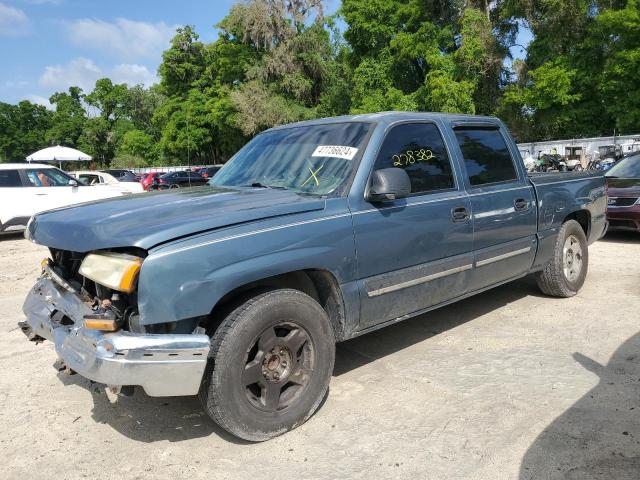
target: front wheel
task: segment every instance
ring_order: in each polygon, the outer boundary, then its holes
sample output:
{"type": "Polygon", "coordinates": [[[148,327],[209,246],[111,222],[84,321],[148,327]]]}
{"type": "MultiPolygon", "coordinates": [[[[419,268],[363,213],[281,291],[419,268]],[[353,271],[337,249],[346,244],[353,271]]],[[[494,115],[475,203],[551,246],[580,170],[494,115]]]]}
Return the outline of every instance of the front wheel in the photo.
{"type": "Polygon", "coordinates": [[[326,313],[312,298],[297,290],[281,289],[257,295],[238,306],[224,320],[212,337],[208,364],[199,395],[205,410],[214,421],[233,435],[249,441],[264,441],[286,432],[302,424],[316,411],[327,391],[334,364],[335,342],[331,325],[326,313]]]}
{"type": "Polygon", "coordinates": [[[541,291],[548,295],[559,297],[569,297],[575,295],[583,285],[586,278],[588,267],[588,246],[586,236],[580,224],[574,220],[569,220],[563,224],[558,233],[552,258],[542,271],[536,274],[537,283],[541,291]]]}

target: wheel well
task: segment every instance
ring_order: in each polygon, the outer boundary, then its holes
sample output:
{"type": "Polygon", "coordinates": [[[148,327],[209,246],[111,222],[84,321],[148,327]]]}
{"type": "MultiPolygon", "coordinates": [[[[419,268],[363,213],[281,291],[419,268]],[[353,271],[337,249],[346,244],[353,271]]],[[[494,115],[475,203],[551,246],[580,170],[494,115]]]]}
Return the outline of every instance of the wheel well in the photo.
{"type": "Polygon", "coordinates": [[[318,302],[328,315],[333,328],[336,341],[343,339],[345,327],[345,316],[343,299],[337,280],[329,271],[309,269],[291,272],[261,279],[241,286],[224,295],[213,308],[206,322],[207,333],[211,335],[230,312],[245,301],[261,292],[277,289],[286,288],[297,290],[308,295],[318,302]]]}
{"type": "Polygon", "coordinates": [[[586,210],[580,210],[573,212],[563,219],[563,223],[569,220],[574,220],[578,222],[581,226],[584,232],[586,237],[589,238],[589,234],[591,226],[591,221],[590,212],[586,210]]]}

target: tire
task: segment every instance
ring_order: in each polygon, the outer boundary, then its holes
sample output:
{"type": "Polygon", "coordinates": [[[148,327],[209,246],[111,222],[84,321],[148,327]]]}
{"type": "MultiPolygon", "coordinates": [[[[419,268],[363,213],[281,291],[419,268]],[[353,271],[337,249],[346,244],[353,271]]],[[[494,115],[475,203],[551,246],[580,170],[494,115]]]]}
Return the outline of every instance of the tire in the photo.
{"type": "Polygon", "coordinates": [[[171,189],[175,188],[179,188],[181,186],[178,184],[172,184],[168,187],[171,189]]]}
{"type": "Polygon", "coordinates": [[[318,303],[298,290],[280,289],[259,294],[241,303],[224,319],[212,336],[209,357],[199,394],[204,409],[216,423],[231,434],[248,441],[264,441],[289,431],[304,423],[317,409],[327,393],[335,358],[335,339],[328,316],[318,303]]]}
{"type": "Polygon", "coordinates": [[[583,285],[588,271],[588,246],[585,234],[580,224],[574,220],[568,220],[563,224],[558,233],[552,259],[541,272],[535,273],[538,286],[542,292],[548,295],[558,297],[570,297],[575,295],[583,285]]]}
{"type": "Polygon", "coordinates": [[[578,172],[582,172],[584,169],[581,164],[579,164],[574,167],[574,171],[578,172]]]}

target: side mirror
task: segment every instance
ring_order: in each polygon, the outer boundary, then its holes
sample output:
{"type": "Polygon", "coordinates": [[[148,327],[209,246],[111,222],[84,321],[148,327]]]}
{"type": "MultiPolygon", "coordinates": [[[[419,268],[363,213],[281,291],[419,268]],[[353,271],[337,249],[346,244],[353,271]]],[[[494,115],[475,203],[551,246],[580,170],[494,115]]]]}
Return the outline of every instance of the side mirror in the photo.
{"type": "Polygon", "coordinates": [[[371,180],[371,184],[366,197],[367,201],[374,203],[394,200],[407,197],[411,191],[411,183],[408,175],[403,169],[397,168],[386,168],[374,171],[371,180]]]}
{"type": "Polygon", "coordinates": [[[79,184],[77,180],[71,179],[70,181],[69,179],[68,185],[72,187],[78,187],[79,184]]]}

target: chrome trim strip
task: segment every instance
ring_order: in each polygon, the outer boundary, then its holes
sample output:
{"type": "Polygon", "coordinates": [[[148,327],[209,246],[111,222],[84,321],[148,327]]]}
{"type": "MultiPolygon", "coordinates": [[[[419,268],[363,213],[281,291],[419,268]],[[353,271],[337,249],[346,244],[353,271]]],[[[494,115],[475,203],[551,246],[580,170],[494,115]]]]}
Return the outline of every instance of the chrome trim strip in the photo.
{"type": "Polygon", "coordinates": [[[225,241],[267,232],[274,231],[290,227],[298,226],[322,221],[351,216],[350,212],[344,214],[340,214],[287,224],[255,230],[248,232],[228,236],[196,244],[170,250],[152,255],[155,257],[160,257],[175,253],[189,250],[200,247],[218,243],[225,241]]]}
{"type": "Polygon", "coordinates": [[[369,298],[374,297],[424,283],[440,278],[472,269],[472,264],[468,264],[462,266],[439,272],[408,281],[371,291],[367,292],[369,298]]]}
{"type": "Polygon", "coordinates": [[[385,207],[374,208],[352,212],[352,215],[357,215],[386,210],[393,209],[398,209],[428,204],[441,202],[449,200],[463,199],[466,198],[466,195],[455,195],[455,196],[433,199],[409,203],[402,205],[393,205],[385,207]]]}
{"type": "Polygon", "coordinates": [[[519,255],[527,253],[531,250],[531,246],[523,248],[493,257],[478,261],[476,261],[476,267],[478,267],[490,264],[499,261],[519,255]]]}

